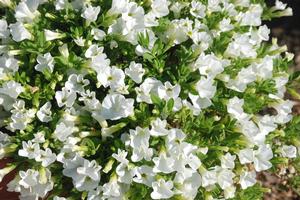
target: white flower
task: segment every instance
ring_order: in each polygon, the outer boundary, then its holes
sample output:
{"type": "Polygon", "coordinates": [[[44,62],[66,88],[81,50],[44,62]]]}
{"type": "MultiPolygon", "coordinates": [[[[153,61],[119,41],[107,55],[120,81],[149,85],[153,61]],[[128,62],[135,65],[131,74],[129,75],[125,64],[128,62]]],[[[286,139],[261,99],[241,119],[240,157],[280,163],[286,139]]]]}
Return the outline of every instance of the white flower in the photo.
{"type": "Polygon", "coordinates": [[[153,155],[153,149],[148,147],[149,146],[140,146],[138,147],[133,149],[132,156],[131,155],[131,160],[134,162],[138,162],[142,160],[143,159],[148,160],[146,161],[150,161],[153,155]]]}
{"type": "Polygon", "coordinates": [[[98,71],[97,80],[105,87],[106,87],[110,86],[112,90],[116,90],[120,88],[124,87],[125,83],[124,82],[125,76],[124,71],[114,66],[112,68],[108,67],[100,69],[99,73],[98,71]]]}
{"type": "Polygon", "coordinates": [[[154,172],[156,173],[161,172],[166,174],[170,173],[174,171],[174,167],[175,161],[173,158],[167,156],[165,153],[162,153],[158,156],[160,157],[155,157],[152,159],[155,165],[153,169],[154,172]]]}
{"type": "Polygon", "coordinates": [[[223,190],[224,189],[225,189],[233,185],[233,179],[235,176],[235,175],[231,170],[227,169],[223,169],[219,167],[217,169],[217,182],[223,190]]]}
{"type": "MultiPolygon", "coordinates": [[[[0,57],[0,79],[5,79],[8,74],[11,73],[13,74],[18,71],[19,67],[18,60],[16,59],[12,56],[7,55],[3,55],[1,56],[0,57]]],[[[1,35],[0,37],[1,39],[1,35]]]]}
{"type": "Polygon", "coordinates": [[[151,6],[152,10],[151,12],[158,18],[163,17],[169,14],[169,10],[168,7],[170,3],[168,0],[153,0],[151,6]]]}
{"type": "Polygon", "coordinates": [[[252,58],[256,57],[257,55],[256,51],[255,50],[253,47],[253,45],[247,34],[241,34],[243,35],[237,34],[236,34],[233,41],[229,43],[225,52],[225,56],[226,55],[230,57],[252,58]]]}
{"type": "Polygon", "coordinates": [[[119,162],[127,165],[129,162],[126,158],[126,157],[128,153],[129,152],[127,152],[124,150],[122,150],[118,149],[118,153],[117,154],[115,153],[112,154],[113,159],[114,158],[119,162]]]}
{"type": "Polygon", "coordinates": [[[295,146],[291,145],[283,145],[280,149],[280,151],[283,157],[292,158],[296,158],[297,156],[297,148],[295,146]]]}
{"type": "Polygon", "coordinates": [[[101,108],[101,104],[99,100],[96,97],[96,93],[93,91],[92,93],[90,90],[86,90],[88,91],[85,91],[85,93],[80,93],[81,97],[79,97],[79,101],[83,101],[88,110],[92,111],[99,110],[101,108]]]}
{"type": "Polygon", "coordinates": [[[153,136],[164,136],[168,135],[169,131],[166,129],[167,123],[167,121],[166,120],[162,120],[159,118],[157,118],[157,119],[151,122],[151,126],[150,135],[153,136]]]}
{"type": "Polygon", "coordinates": [[[113,177],[114,178],[111,178],[109,182],[104,184],[103,187],[103,194],[104,196],[109,198],[112,199],[118,199],[115,197],[120,197],[121,195],[121,191],[122,193],[120,185],[118,183],[117,178],[113,177]]]}
{"type": "Polygon", "coordinates": [[[275,3],[275,8],[279,10],[284,10],[286,8],[287,4],[285,4],[282,2],[278,0],[276,0],[275,3]]]}
{"type": "Polygon", "coordinates": [[[194,0],[191,3],[191,7],[190,11],[191,15],[195,16],[193,17],[201,18],[205,17],[206,13],[206,6],[201,3],[202,2],[198,2],[194,0]]]}
{"type": "Polygon", "coordinates": [[[205,187],[213,185],[216,183],[217,183],[217,172],[214,170],[210,170],[212,171],[206,171],[202,173],[201,172],[202,182],[202,186],[205,187]]]}
{"type": "Polygon", "coordinates": [[[166,199],[171,198],[174,194],[173,190],[172,192],[173,186],[173,182],[170,180],[166,182],[164,179],[160,179],[157,181],[152,183],[153,192],[151,194],[151,198],[154,199],[166,199]]]}
{"type": "Polygon", "coordinates": [[[8,38],[10,33],[8,29],[8,25],[6,20],[4,19],[0,19],[0,38],[3,39],[8,38]]]}
{"type": "Polygon", "coordinates": [[[229,153],[227,153],[223,156],[222,156],[220,160],[221,160],[221,167],[224,168],[229,169],[233,169],[235,165],[234,160],[235,162],[236,156],[237,155],[232,155],[229,153]]]}
{"type": "Polygon", "coordinates": [[[38,178],[39,174],[38,171],[32,170],[34,169],[30,169],[25,172],[26,171],[20,171],[19,173],[21,180],[20,179],[19,184],[25,188],[29,188],[37,184],[38,182],[38,178]]]}
{"type": "Polygon", "coordinates": [[[39,13],[37,10],[38,7],[40,2],[39,0],[23,0],[25,1],[21,1],[17,6],[15,10],[15,16],[17,20],[17,21],[31,23],[32,23],[33,19],[39,15],[39,13]]]}
{"type": "Polygon", "coordinates": [[[256,75],[254,71],[253,65],[249,65],[251,66],[244,68],[240,70],[237,76],[233,79],[226,81],[225,86],[226,84],[226,87],[239,92],[244,92],[246,89],[248,84],[249,84],[255,81],[256,79],[256,75]]]}
{"type": "Polygon", "coordinates": [[[241,26],[257,26],[261,25],[261,16],[263,12],[263,9],[261,5],[259,4],[252,4],[249,8],[245,13],[239,13],[241,14],[237,16],[238,20],[240,20],[241,26]]]}
{"type": "Polygon", "coordinates": [[[19,150],[18,153],[19,156],[26,157],[30,159],[34,159],[39,156],[41,152],[40,147],[38,143],[33,143],[30,141],[27,142],[23,141],[22,142],[22,149],[19,150]]]}
{"type": "Polygon", "coordinates": [[[241,175],[240,174],[240,179],[239,183],[241,184],[242,189],[245,189],[252,186],[256,183],[256,172],[254,171],[243,171],[241,175]]]}
{"type": "Polygon", "coordinates": [[[142,129],[142,128],[138,126],[135,130],[129,130],[130,136],[130,146],[133,148],[137,148],[143,146],[149,147],[150,132],[148,128],[142,129]]]}
{"type": "Polygon", "coordinates": [[[54,59],[51,55],[50,53],[47,53],[43,55],[38,55],[37,60],[38,64],[35,66],[35,70],[40,71],[38,72],[43,72],[47,71],[51,73],[53,72],[54,66],[54,59]]]}
{"type": "Polygon", "coordinates": [[[224,189],[224,193],[225,199],[230,199],[235,197],[236,188],[233,184],[232,186],[227,187],[224,189]]]}
{"type": "Polygon", "coordinates": [[[92,28],[91,33],[94,37],[95,40],[101,41],[105,38],[106,34],[103,30],[95,28],[92,28]]]}
{"type": "Polygon", "coordinates": [[[91,58],[96,56],[102,53],[103,53],[104,48],[102,47],[98,47],[98,45],[94,44],[92,45],[86,50],[85,55],[86,58],[91,58]]]}
{"type": "Polygon", "coordinates": [[[56,161],[56,154],[52,152],[50,148],[46,148],[45,150],[41,150],[40,155],[34,159],[38,162],[42,162],[42,166],[44,167],[48,167],[48,166],[56,161]]]}
{"type": "Polygon", "coordinates": [[[238,156],[241,164],[244,164],[253,162],[254,158],[254,153],[252,149],[243,149],[239,151],[238,156]]]}
{"type": "Polygon", "coordinates": [[[22,100],[17,100],[13,105],[14,110],[11,110],[12,115],[11,116],[11,121],[7,127],[5,127],[12,131],[19,130],[24,130],[29,123],[31,122],[34,117],[36,113],[36,110],[34,109],[28,109],[30,110],[25,109],[25,102],[22,100]]]}
{"type": "Polygon", "coordinates": [[[75,130],[75,129],[73,124],[62,121],[58,123],[57,122],[56,128],[54,132],[54,136],[59,140],[63,142],[63,141],[67,140],[67,139],[75,130]]]}
{"type": "Polygon", "coordinates": [[[210,99],[208,98],[202,98],[198,95],[194,95],[190,93],[188,94],[190,101],[191,99],[192,103],[191,105],[188,101],[185,101],[184,103],[187,107],[193,111],[193,115],[199,115],[202,109],[209,107],[212,103],[210,99]]]}
{"type": "Polygon", "coordinates": [[[166,81],[168,82],[163,83],[165,84],[158,87],[158,96],[162,99],[168,100],[172,98],[174,99],[174,100],[178,98],[180,93],[181,89],[180,85],[177,84],[173,86],[170,82],[166,81]]]}
{"type": "Polygon", "coordinates": [[[200,174],[191,169],[187,168],[185,168],[183,172],[177,173],[174,179],[174,183],[176,184],[176,195],[177,193],[179,194],[186,199],[195,199],[196,195],[197,197],[198,190],[201,185],[201,178],[200,174]]]}
{"type": "Polygon", "coordinates": [[[116,171],[117,176],[118,174],[118,181],[122,183],[129,184],[131,184],[133,176],[134,176],[134,172],[129,165],[122,163],[121,163],[117,166],[116,171]]]}
{"type": "Polygon", "coordinates": [[[11,24],[10,25],[9,24],[10,32],[12,35],[14,41],[18,42],[22,41],[26,39],[31,39],[32,37],[31,33],[24,27],[23,23],[19,22],[15,22],[17,23],[11,24]]]}
{"type": "Polygon", "coordinates": [[[67,44],[63,44],[62,46],[58,47],[58,49],[61,54],[64,58],[68,58],[69,57],[69,53],[67,44]]]}
{"type": "Polygon", "coordinates": [[[69,107],[73,107],[72,106],[74,103],[77,97],[76,92],[71,90],[68,90],[68,89],[64,87],[63,89],[62,87],[62,91],[56,91],[55,98],[59,107],[65,106],[69,107]]]}
{"type": "Polygon", "coordinates": [[[138,83],[138,84],[142,82],[142,78],[145,72],[146,71],[142,68],[142,64],[139,63],[135,63],[133,60],[130,64],[129,68],[126,68],[125,70],[125,74],[129,76],[134,82],[138,83]]]}
{"type": "Polygon", "coordinates": [[[68,0],[56,0],[54,4],[55,5],[55,9],[57,10],[61,10],[65,9],[68,3],[68,0]]]}
{"type": "Polygon", "coordinates": [[[41,132],[36,132],[38,133],[34,134],[34,140],[33,138],[32,142],[37,143],[44,143],[45,141],[45,133],[43,131],[39,131],[41,132]]]}
{"type": "Polygon", "coordinates": [[[89,22],[93,22],[97,20],[98,15],[100,12],[100,6],[94,7],[90,5],[87,5],[89,6],[84,8],[84,12],[80,15],[84,18],[89,22]]]}
{"type": "Polygon", "coordinates": [[[94,160],[91,161],[85,160],[82,166],[80,166],[76,169],[77,175],[78,176],[73,177],[73,183],[77,190],[78,189],[79,191],[90,190],[95,189],[98,185],[100,181],[101,176],[100,175],[100,171],[102,167],[98,165],[98,163],[94,160]]]}
{"type": "Polygon", "coordinates": [[[209,98],[209,99],[213,98],[216,92],[216,86],[213,85],[214,83],[213,79],[209,78],[207,78],[201,77],[201,78],[196,84],[196,89],[198,92],[200,97],[203,98],[209,98]]]}
{"type": "Polygon", "coordinates": [[[20,179],[19,184],[20,186],[25,188],[25,190],[21,189],[22,190],[16,190],[17,188],[14,190],[17,192],[21,192],[21,199],[23,199],[22,196],[27,196],[27,198],[32,199],[45,198],[48,192],[52,190],[53,188],[54,183],[51,179],[51,173],[48,168],[44,168],[41,172],[30,169],[25,172],[26,171],[20,171],[19,173],[20,179]],[[30,191],[29,195],[28,191],[30,191]]]}
{"type": "Polygon", "coordinates": [[[62,38],[64,37],[64,34],[57,32],[52,31],[47,29],[45,29],[44,32],[46,40],[46,41],[50,41],[62,38]]]}
{"type": "Polygon", "coordinates": [[[84,87],[90,84],[89,80],[85,79],[84,80],[84,75],[80,74],[79,75],[75,74],[71,74],[68,78],[68,80],[69,81],[65,82],[65,88],[70,91],[74,91],[80,93],[78,94],[82,94],[85,91],[84,87]]]}
{"type": "Polygon", "coordinates": [[[268,145],[260,145],[257,151],[256,149],[254,152],[254,166],[256,171],[259,172],[265,170],[266,170],[272,167],[272,163],[269,160],[273,158],[273,153],[271,147],[268,145]]]}
{"type": "Polygon", "coordinates": [[[84,47],[85,43],[85,39],[81,36],[82,37],[79,37],[75,39],[74,40],[74,41],[78,46],[83,47],[84,47]]]}
{"type": "Polygon", "coordinates": [[[118,119],[127,117],[134,114],[134,108],[133,103],[134,105],[134,99],[128,98],[127,100],[123,95],[117,94],[108,94],[104,99],[102,103],[101,115],[106,119],[114,120],[118,120],[118,119]]]}
{"type": "Polygon", "coordinates": [[[243,109],[244,101],[243,99],[239,99],[238,97],[234,97],[230,99],[229,100],[227,106],[227,111],[233,118],[239,120],[237,121],[247,120],[249,118],[248,114],[245,113],[243,109]]]}
{"type": "Polygon", "coordinates": [[[51,114],[52,116],[51,107],[51,103],[49,102],[45,103],[39,110],[38,112],[37,110],[37,115],[38,119],[42,122],[48,122],[52,120],[51,114]]]}
{"type": "Polygon", "coordinates": [[[224,20],[223,18],[221,22],[220,20],[219,27],[221,32],[224,32],[232,30],[234,27],[235,26],[231,24],[231,22],[230,18],[224,18],[224,20]]]}
{"type": "Polygon", "coordinates": [[[153,168],[145,165],[141,165],[143,166],[136,167],[134,170],[134,174],[133,181],[135,182],[144,184],[148,186],[149,187],[151,187],[153,182],[154,182],[155,178],[155,173],[153,172],[153,168]]]}
{"type": "Polygon", "coordinates": [[[277,111],[277,115],[275,117],[275,122],[279,124],[281,124],[289,122],[292,118],[292,109],[295,103],[289,100],[283,100],[273,105],[273,108],[277,111]]]}
{"type": "Polygon", "coordinates": [[[140,87],[135,88],[135,89],[137,93],[137,102],[145,102],[149,104],[153,103],[152,102],[150,95],[153,94],[158,95],[158,87],[163,84],[162,83],[154,78],[146,78],[142,84],[141,83],[140,87]]]}
{"type": "Polygon", "coordinates": [[[21,93],[25,91],[25,90],[21,85],[21,84],[16,82],[12,80],[10,81],[3,83],[2,87],[0,89],[0,94],[4,94],[14,99],[16,99],[21,93]]]}
{"type": "Polygon", "coordinates": [[[224,68],[225,67],[229,65],[229,61],[220,59],[213,54],[209,54],[205,55],[203,52],[198,58],[195,63],[193,67],[198,68],[201,75],[205,75],[210,78],[212,79],[216,77],[219,74],[223,72],[224,68]]]}

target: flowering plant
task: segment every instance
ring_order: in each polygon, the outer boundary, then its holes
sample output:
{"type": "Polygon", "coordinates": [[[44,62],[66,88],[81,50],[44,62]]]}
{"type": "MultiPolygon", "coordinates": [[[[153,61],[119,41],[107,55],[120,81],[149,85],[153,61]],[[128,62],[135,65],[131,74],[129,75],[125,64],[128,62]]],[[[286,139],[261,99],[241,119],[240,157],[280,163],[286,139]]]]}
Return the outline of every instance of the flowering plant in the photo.
{"type": "Polygon", "coordinates": [[[149,199],[260,199],[266,190],[256,180],[256,173],[266,170],[277,170],[299,162],[298,154],[300,117],[293,117],[291,112],[294,102],[283,99],[286,90],[297,96],[294,88],[300,74],[289,75],[288,66],[292,63],[293,55],[286,52],[286,47],[277,45],[276,38],[269,42],[270,30],[261,21],[292,14],[292,10],[278,0],[274,6],[268,7],[263,0],[69,0],[0,0],[0,40],[0,107],[1,111],[0,158],[11,157],[13,161],[0,171],[0,180],[8,173],[15,170],[17,175],[8,185],[8,191],[20,192],[20,199],[88,200],[149,199]]]}

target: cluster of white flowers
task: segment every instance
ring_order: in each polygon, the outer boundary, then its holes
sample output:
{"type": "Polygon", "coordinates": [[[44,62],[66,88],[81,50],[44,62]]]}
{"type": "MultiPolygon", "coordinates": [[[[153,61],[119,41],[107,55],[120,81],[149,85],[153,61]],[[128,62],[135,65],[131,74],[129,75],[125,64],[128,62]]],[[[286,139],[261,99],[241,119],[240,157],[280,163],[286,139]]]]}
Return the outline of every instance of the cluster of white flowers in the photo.
{"type": "Polygon", "coordinates": [[[292,113],[293,101],[283,99],[289,79],[287,68],[293,57],[290,53],[285,53],[287,47],[279,47],[275,38],[270,44],[270,31],[262,20],[291,15],[292,10],[278,0],[273,7],[267,7],[263,1],[237,0],[178,1],[164,0],[118,0],[106,1],[84,0],[22,0],[18,1],[2,0],[0,4],[0,13],[8,13],[0,19],[0,125],[0,158],[11,157],[13,162],[0,171],[0,179],[15,169],[18,175],[8,184],[8,191],[20,192],[20,199],[33,200],[49,198],[56,200],[77,199],[98,200],[137,199],[232,199],[243,190],[257,186],[256,173],[275,167],[277,163],[287,166],[290,160],[299,156],[300,138],[286,131],[293,118],[292,113]],[[271,110],[267,115],[265,109],[271,110]]]}

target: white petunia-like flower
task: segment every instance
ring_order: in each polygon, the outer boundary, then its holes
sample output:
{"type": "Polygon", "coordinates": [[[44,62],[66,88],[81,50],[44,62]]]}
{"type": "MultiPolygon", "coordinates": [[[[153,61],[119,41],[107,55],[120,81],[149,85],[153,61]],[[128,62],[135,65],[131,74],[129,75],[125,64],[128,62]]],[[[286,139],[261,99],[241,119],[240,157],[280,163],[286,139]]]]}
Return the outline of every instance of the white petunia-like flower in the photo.
{"type": "Polygon", "coordinates": [[[27,39],[31,39],[32,37],[31,33],[25,28],[23,23],[19,22],[15,22],[17,23],[11,24],[9,26],[11,35],[12,35],[14,41],[19,42],[20,42],[27,39]]]}
{"type": "Polygon", "coordinates": [[[134,114],[134,109],[133,105],[134,103],[134,99],[128,98],[127,100],[123,95],[117,94],[108,94],[104,99],[102,103],[102,108],[100,113],[105,119],[116,120],[127,117],[134,114]]]}
{"type": "Polygon", "coordinates": [[[193,15],[195,17],[200,18],[204,18],[206,14],[206,6],[201,3],[202,2],[198,2],[194,0],[191,3],[191,7],[190,11],[191,15],[193,15]]]}
{"type": "Polygon", "coordinates": [[[101,41],[105,38],[106,34],[103,30],[95,28],[92,28],[91,33],[94,37],[95,40],[101,41]]]}
{"type": "Polygon", "coordinates": [[[101,176],[100,175],[100,171],[102,167],[98,165],[98,163],[94,160],[90,161],[86,160],[84,160],[83,165],[78,167],[76,170],[76,176],[73,176],[73,183],[76,188],[80,191],[88,190],[86,191],[88,191],[96,188],[98,185],[100,181],[101,176]]]}
{"type": "Polygon", "coordinates": [[[297,156],[297,148],[295,146],[291,145],[283,145],[280,149],[280,151],[283,157],[292,158],[296,158],[297,156]]]}
{"type": "Polygon", "coordinates": [[[14,82],[16,81],[10,80],[12,81],[5,82],[0,89],[0,94],[4,94],[14,99],[16,99],[21,93],[25,91],[25,90],[20,83],[14,82]]]}
{"type": "Polygon", "coordinates": [[[151,136],[165,136],[169,134],[169,130],[166,129],[167,123],[167,121],[166,120],[162,120],[159,118],[157,118],[157,119],[151,122],[151,128],[150,132],[151,136]]]}
{"type": "Polygon", "coordinates": [[[223,156],[222,156],[220,160],[221,160],[221,167],[227,169],[233,169],[235,166],[235,162],[234,162],[236,158],[236,155],[232,155],[229,153],[227,153],[223,156]]]}
{"type": "Polygon", "coordinates": [[[20,192],[21,194],[21,199],[25,199],[27,198],[32,199],[45,198],[49,191],[50,192],[53,188],[54,184],[52,180],[51,179],[51,174],[50,169],[46,168],[41,172],[31,169],[26,170],[28,171],[20,171],[19,174],[20,180],[18,181],[19,185],[13,189],[12,187],[10,191],[20,192]],[[30,191],[29,193],[27,192],[30,191]]]}
{"type": "Polygon", "coordinates": [[[99,13],[100,13],[100,8],[101,10],[100,6],[94,7],[90,5],[88,5],[88,6],[84,8],[83,13],[82,12],[81,17],[85,18],[88,22],[92,22],[96,21],[99,13]]]}
{"type": "Polygon", "coordinates": [[[254,4],[249,7],[249,9],[244,13],[239,13],[241,14],[237,16],[237,19],[240,20],[241,26],[257,26],[261,25],[261,16],[263,12],[263,9],[261,5],[259,4],[254,4]]]}
{"type": "Polygon", "coordinates": [[[216,92],[216,86],[214,86],[214,82],[213,79],[209,78],[207,78],[201,77],[201,78],[196,84],[196,89],[198,92],[200,97],[203,98],[209,98],[209,99],[213,98],[216,92]]]}
{"type": "Polygon", "coordinates": [[[8,38],[10,34],[9,30],[8,29],[8,25],[6,20],[4,19],[0,19],[0,38],[3,39],[8,38]]]}
{"type": "Polygon", "coordinates": [[[273,153],[271,147],[268,145],[260,145],[257,151],[256,149],[254,152],[254,166],[256,171],[259,172],[265,170],[266,170],[272,167],[272,163],[270,161],[273,157],[273,153]]]}
{"type": "Polygon", "coordinates": [[[125,69],[125,74],[129,76],[134,82],[138,83],[138,84],[142,82],[142,78],[145,73],[145,69],[142,68],[142,64],[138,63],[136,63],[133,61],[132,61],[129,66],[130,67],[125,69]]]}
{"type": "Polygon", "coordinates": [[[127,165],[129,162],[127,158],[126,157],[128,153],[129,152],[127,152],[124,150],[118,149],[118,153],[116,154],[117,153],[112,154],[113,159],[114,158],[119,162],[127,165]]]}
{"type": "Polygon", "coordinates": [[[153,192],[151,194],[151,198],[154,199],[166,199],[171,198],[174,194],[173,190],[172,192],[173,186],[173,182],[170,180],[166,182],[164,179],[160,179],[157,181],[152,183],[153,192]]]}
{"type": "Polygon", "coordinates": [[[241,175],[240,176],[240,180],[239,182],[243,190],[244,189],[245,189],[252,186],[256,183],[256,172],[254,171],[243,171],[241,175]]]}
{"type": "Polygon", "coordinates": [[[92,45],[86,50],[85,55],[86,58],[92,58],[103,53],[104,48],[102,47],[98,47],[98,45],[94,44],[92,45]]]}
{"type": "Polygon", "coordinates": [[[68,90],[68,89],[64,87],[63,89],[62,87],[62,91],[56,91],[55,98],[59,107],[63,107],[64,106],[68,107],[72,107],[77,97],[76,92],[72,90],[68,90]]]}
{"type": "Polygon", "coordinates": [[[175,161],[173,158],[169,157],[164,153],[162,153],[158,156],[160,157],[155,157],[154,156],[153,161],[155,165],[153,169],[154,172],[156,173],[161,172],[166,174],[170,173],[174,171],[174,167],[175,161]]]}
{"type": "Polygon", "coordinates": [[[56,128],[54,132],[54,137],[63,142],[66,141],[69,136],[72,135],[73,131],[74,133],[76,129],[72,123],[68,123],[67,121],[62,121],[58,123],[57,122],[56,128]]]}
{"type": "Polygon", "coordinates": [[[158,18],[163,17],[169,14],[169,10],[168,7],[170,4],[171,3],[167,0],[153,0],[151,5],[152,11],[151,11],[154,15],[155,16],[158,18]]]}
{"type": "Polygon", "coordinates": [[[42,166],[44,167],[48,167],[48,166],[56,161],[56,154],[51,152],[53,151],[49,148],[44,149],[46,150],[41,150],[40,155],[34,159],[38,162],[42,162],[42,166]]]}
{"type": "Polygon", "coordinates": [[[74,41],[78,46],[83,47],[85,46],[85,39],[82,37],[78,37],[74,39],[74,41]]]}
{"type": "Polygon", "coordinates": [[[161,99],[168,100],[173,98],[174,100],[178,98],[180,93],[181,89],[180,85],[177,84],[173,86],[170,82],[166,81],[168,82],[163,83],[165,84],[158,87],[158,95],[161,99]]]}
{"type": "Polygon", "coordinates": [[[68,79],[65,83],[65,88],[70,91],[74,91],[80,94],[83,94],[85,90],[85,87],[90,83],[88,79],[84,79],[84,75],[80,74],[79,75],[75,74],[71,74],[68,78],[68,79]]]}
{"type": "Polygon", "coordinates": [[[143,166],[136,167],[134,170],[134,176],[133,181],[137,183],[141,183],[147,185],[148,187],[152,187],[152,184],[155,180],[155,173],[153,172],[153,168],[146,165],[141,165],[143,166]]]}
{"type": "Polygon", "coordinates": [[[35,159],[35,158],[40,156],[41,152],[40,147],[38,143],[33,143],[30,141],[27,142],[23,141],[22,144],[22,149],[19,150],[18,153],[19,156],[26,157],[30,159],[35,159]]]}
{"type": "Polygon", "coordinates": [[[46,123],[52,120],[51,114],[52,115],[51,107],[52,107],[50,102],[48,102],[46,103],[37,111],[37,115],[38,119],[42,122],[46,122],[46,123]]]}
{"type": "Polygon", "coordinates": [[[21,1],[17,6],[15,10],[15,16],[17,20],[18,21],[28,23],[32,23],[35,18],[39,15],[39,13],[37,9],[40,3],[40,0],[23,0],[25,1],[21,1]]]}
{"type": "Polygon", "coordinates": [[[50,53],[47,53],[43,55],[38,55],[37,60],[38,64],[35,66],[35,70],[36,70],[43,73],[47,71],[51,73],[53,72],[54,66],[54,59],[51,55],[50,53]]]}

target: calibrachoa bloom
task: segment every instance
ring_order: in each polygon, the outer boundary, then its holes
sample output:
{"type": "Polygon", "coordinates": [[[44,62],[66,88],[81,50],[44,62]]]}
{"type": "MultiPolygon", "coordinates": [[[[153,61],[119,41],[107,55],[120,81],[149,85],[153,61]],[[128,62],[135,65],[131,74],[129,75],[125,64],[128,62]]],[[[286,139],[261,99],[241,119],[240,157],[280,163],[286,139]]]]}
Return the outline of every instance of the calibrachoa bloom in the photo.
{"type": "Polygon", "coordinates": [[[294,102],[283,98],[286,91],[295,94],[295,83],[300,74],[289,75],[288,66],[292,63],[293,55],[286,52],[286,46],[278,46],[276,38],[270,39],[270,31],[264,22],[273,18],[292,15],[292,11],[287,5],[277,0],[274,6],[268,7],[264,1],[237,0],[189,0],[100,0],[0,0],[0,68],[0,158],[10,157],[12,162],[0,171],[0,180],[11,171],[16,170],[16,176],[8,185],[8,190],[18,192],[22,200],[52,199],[56,200],[79,199],[95,200],[186,199],[260,199],[264,190],[256,179],[257,173],[266,170],[284,169],[299,162],[300,139],[299,134],[300,118],[291,115],[294,102]]]}

